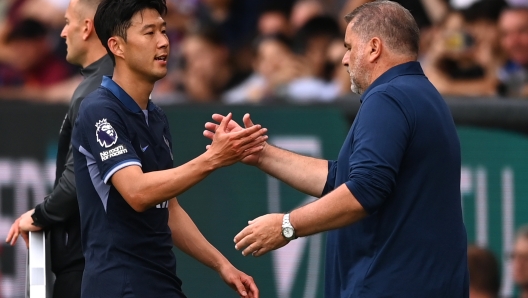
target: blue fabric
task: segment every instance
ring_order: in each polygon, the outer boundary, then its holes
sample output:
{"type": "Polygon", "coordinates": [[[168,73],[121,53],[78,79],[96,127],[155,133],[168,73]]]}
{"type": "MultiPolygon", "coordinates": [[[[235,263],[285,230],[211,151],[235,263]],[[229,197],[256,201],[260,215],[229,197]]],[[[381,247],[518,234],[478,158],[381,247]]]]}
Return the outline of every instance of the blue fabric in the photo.
{"type": "Polygon", "coordinates": [[[327,233],[325,298],[372,297],[425,297],[430,298],[469,297],[469,282],[467,266],[467,237],[461,211],[460,177],[461,161],[459,140],[450,111],[441,96],[424,75],[419,62],[409,62],[392,68],[379,77],[365,92],[361,98],[362,104],[336,161],[329,161],[329,174],[323,193],[327,193],[344,183],[369,215],[360,221],[345,227],[327,233]]]}
{"type": "Polygon", "coordinates": [[[171,137],[167,118],[161,110],[150,101],[148,108],[148,126],[146,120],[146,116],[133,99],[109,77],[104,77],[101,87],[86,97],[81,104],[72,139],[76,180],[81,217],[82,245],[86,263],[82,286],[82,298],[120,298],[124,296],[137,297],[160,297],[181,298],[185,297],[181,289],[181,281],[176,275],[176,260],[172,250],[173,246],[170,230],[168,226],[168,213],[167,204],[160,204],[141,213],[136,212],[124,199],[111,183],[111,176],[122,167],[133,165],[141,166],[143,173],[173,168],[171,137]],[[101,191],[104,182],[109,188],[101,191]]]}

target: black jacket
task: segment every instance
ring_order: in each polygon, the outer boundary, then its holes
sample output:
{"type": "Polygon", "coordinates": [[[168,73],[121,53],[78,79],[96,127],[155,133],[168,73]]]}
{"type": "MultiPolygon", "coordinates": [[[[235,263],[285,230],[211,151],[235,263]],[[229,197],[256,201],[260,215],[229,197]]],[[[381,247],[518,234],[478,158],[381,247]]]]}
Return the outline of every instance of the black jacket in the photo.
{"type": "Polygon", "coordinates": [[[113,63],[109,55],[104,56],[81,71],[84,78],[73,94],[71,103],[60,130],[56,163],[56,178],[53,191],[46,197],[44,201],[36,206],[33,216],[34,224],[41,227],[49,232],[52,271],[56,274],[84,269],[84,258],[82,253],[79,209],[77,199],[71,143],[71,139],[73,128],[81,102],[86,96],[100,86],[103,75],[113,75],[113,63]]]}

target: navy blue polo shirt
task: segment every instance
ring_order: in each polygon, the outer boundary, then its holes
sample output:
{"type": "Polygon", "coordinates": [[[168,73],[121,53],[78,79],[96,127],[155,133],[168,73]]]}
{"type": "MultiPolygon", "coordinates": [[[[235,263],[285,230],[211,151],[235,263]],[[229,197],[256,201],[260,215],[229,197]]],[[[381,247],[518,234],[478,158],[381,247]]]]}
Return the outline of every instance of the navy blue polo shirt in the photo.
{"type": "Polygon", "coordinates": [[[147,110],[142,111],[135,101],[109,77],[104,77],[100,87],[84,99],[80,108],[72,139],[76,180],[81,220],[83,250],[86,262],[82,286],[82,298],[106,298],[121,297],[126,293],[132,294],[136,297],[185,297],[181,290],[181,281],[176,275],[176,261],[172,249],[173,245],[168,224],[168,203],[162,203],[141,213],[134,211],[111,183],[111,176],[124,167],[134,165],[141,166],[143,173],[173,168],[171,134],[166,116],[159,107],[149,101],[147,110]]]}
{"type": "Polygon", "coordinates": [[[336,161],[329,161],[329,174],[323,195],[344,183],[368,213],[367,217],[348,226],[327,232],[325,298],[363,297],[448,298],[468,297],[467,238],[462,216],[460,186],[461,155],[458,135],[449,109],[441,96],[425,76],[418,62],[408,62],[392,68],[376,79],[361,97],[362,104],[336,161]]]}

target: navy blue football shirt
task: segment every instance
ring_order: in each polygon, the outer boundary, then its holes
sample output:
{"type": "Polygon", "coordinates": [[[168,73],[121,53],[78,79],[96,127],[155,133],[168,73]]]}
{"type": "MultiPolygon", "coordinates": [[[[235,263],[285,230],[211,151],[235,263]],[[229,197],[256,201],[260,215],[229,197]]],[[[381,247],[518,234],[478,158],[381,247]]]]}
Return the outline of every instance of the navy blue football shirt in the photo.
{"type": "Polygon", "coordinates": [[[82,296],[91,298],[96,297],[105,298],[122,297],[125,293],[140,297],[159,297],[176,298],[185,297],[181,290],[181,281],[176,275],[176,261],[172,249],[173,245],[169,228],[167,203],[160,204],[141,213],[135,211],[123,198],[110,181],[113,174],[125,167],[133,165],[140,166],[144,172],[171,169],[173,165],[171,137],[167,118],[160,108],[149,101],[147,110],[142,110],[132,98],[109,77],[103,77],[102,86],[85,98],[80,108],[72,139],[77,189],[81,219],[83,251],[86,261],[82,287],[82,296]]]}
{"type": "Polygon", "coordinates": [[[418,298],[465,298],[469,296],[467,261],[467,238],[461,210],[460,178],[461,162],[459,138],[450,112],[441,96],[425,76],[418,62],[408,62],[392,68],[377,78],[361,97],[362,104],[336,161],[329,161],[329,174],[323,195],[344,183],[369,215],[360,221],[339,229],[329,231],[327,236],[325,298],[361,297],[366,298],[393,297],[418,298]]]}

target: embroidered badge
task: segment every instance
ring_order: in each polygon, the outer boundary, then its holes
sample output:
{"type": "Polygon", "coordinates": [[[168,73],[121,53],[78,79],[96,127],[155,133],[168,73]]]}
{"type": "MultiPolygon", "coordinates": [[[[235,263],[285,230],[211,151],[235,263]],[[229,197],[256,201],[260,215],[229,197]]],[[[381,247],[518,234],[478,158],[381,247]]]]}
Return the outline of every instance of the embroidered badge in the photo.
{"type": "Polygon", "coordinates": [[[107,121],[107,119],[103,118],[103,119],[98,121],[95,125],[97,129],[96,134],[97,140],[100,145],[105,148],[109,148],[110,147],[116,143],[118,138],[117,134],[114,128],[107,121]]]}

